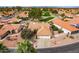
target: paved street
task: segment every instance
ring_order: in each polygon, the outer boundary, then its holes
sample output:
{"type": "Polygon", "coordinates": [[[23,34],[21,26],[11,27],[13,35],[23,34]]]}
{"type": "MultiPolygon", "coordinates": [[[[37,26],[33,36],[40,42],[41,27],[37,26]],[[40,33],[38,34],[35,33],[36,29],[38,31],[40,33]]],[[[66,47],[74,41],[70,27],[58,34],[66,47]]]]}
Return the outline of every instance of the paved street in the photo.
{"type": "MultiPolygon", "coordinates": [[[[40,53],[79,53],[79,43],[75,43],[77,44],[73,44],[66,46],[56,48],[52,48],[40,49],[37,50],[39,54],[40,53]]],[[[14,49],[10,49],[10,50],[12,53],[16,53],[16,50],[14,49]]]]}
{"type": "Polygon", "coordinates": [[[61,47],[55,48],[50,48],[42,49],[38,49],[38,52],[41,53],[79,53],[79,43],[75,43],[77,44],[73,44],[61,47]]]}
{"type": "MultiPolygon", "coordinates": [[[[66,38],[67,39],[62,40],[61,41],[62,38],[61,39],[60,38],[60,36],[59,39],[60,39],[60,40],[59,40],[58,39],[57,37],[57,39],[58,40],[56,41],[60,41],[58,44],[54,45],[51,45],[53,46],[48,48],[44,48],[40,49],[39,47],[38,52],[41,53],[79,53],[79,39],[78,38],[74,39],[70,39],[66,38]],[[59,45],[57,46],[61,45],[63,47],[57,47],[56,49],[56,45],[59,45]],[[71,42],[73,44],[68,44],[71,42]],[[67,45],[62,45],[65,44],[67,45]],[[55,46],[55,47],[54,48],[54,46],[55,46]]],[[[53,41],[56,40],[55,38],[54,40],[53,38],[53,41]]],[[[77,34],[76,36],[78,36],[77,34]]],[[[52,42],[52,40],[50,41],[52,42]]]]}

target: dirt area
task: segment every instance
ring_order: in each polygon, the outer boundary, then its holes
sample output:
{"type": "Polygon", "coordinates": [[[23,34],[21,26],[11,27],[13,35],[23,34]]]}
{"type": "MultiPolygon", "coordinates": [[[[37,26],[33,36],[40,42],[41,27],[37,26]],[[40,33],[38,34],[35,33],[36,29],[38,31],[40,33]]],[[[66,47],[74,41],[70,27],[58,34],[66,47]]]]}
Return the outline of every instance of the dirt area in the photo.
{"type": "Polygon", "coordinates": [[[9,48],[15,48],[17,46],[18,42],[21,42],[22,40],[21,36],[20,38],[20,33],[16,33],[18,34],[12,34],[14,35],[10,36],[9,40],[8,38],[6,38],[1,41],[0,42],[4,44],[2,45],[4,45],[9,48]]]}

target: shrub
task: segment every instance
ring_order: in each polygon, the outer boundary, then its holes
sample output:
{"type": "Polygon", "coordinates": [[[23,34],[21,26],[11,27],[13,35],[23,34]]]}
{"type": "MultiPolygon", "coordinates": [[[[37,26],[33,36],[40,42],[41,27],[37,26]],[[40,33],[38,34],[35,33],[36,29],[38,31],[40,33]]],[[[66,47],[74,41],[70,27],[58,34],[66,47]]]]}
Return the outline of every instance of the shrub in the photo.
{"type": "Polygon", "coordinates": [[[57,31],[60,33],[64,32],[60,29],[57,31]]]}
{"type": "Polygon", "coordinates": [[[69,37],[72,39],[74,39],[74,37],[72,36],[69,37]]]}
{"type": "Polygon", "coordinates": [[[10,52],[8,48],[1,43],[0,44],[0,53],[6,53],[10,52]]]}
{"type": "Polygon", "coordinates": [[[55,25],[52,25],[52,29],[55,31],[59,30],[58,29],[55,25]]]}

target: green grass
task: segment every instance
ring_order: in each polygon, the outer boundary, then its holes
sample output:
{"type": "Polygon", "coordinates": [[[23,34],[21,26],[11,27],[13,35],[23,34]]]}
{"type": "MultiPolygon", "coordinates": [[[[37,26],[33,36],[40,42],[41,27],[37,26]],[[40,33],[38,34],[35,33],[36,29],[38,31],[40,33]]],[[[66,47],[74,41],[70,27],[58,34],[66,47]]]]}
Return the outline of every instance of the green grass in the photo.
{"type": "Polygon", "coordinates": [[[49,17],[45,19],[41,19],[40,21],[47,22],[55,17],[49,17]]]}

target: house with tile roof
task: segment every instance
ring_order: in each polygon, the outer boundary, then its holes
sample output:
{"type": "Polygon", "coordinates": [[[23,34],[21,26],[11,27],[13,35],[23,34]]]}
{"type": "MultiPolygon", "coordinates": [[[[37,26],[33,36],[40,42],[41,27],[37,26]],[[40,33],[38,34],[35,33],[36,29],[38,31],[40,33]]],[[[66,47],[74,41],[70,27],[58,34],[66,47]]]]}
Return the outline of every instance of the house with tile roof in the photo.
{"type": "Polygon", "coordinates": [[[47,23],[42,23],[34,22],[30,22],[28,28],[32,30],[38,29],[37,30],[37,38],[40,39],[50,39],[52,35],[50,28],[50,25],[47,23]]]}
{"type": "Polygon", "coordinates": [[[69,19],[69,21],[65,21],[58,18],[57,18],[52,21],[57,28],[58,26],[58,28],[63,30],[65,32],[63,33],[68,33],[72,34],[75,33],[79,33],[79,28],[74,25],[77,24],[75,25],[79,24],[79,19],[76,19],[72,18],[74,19],[69,19]]]}
{"type": "Polygon", "coordinates": [[[74,15],[70,13],[65,13],[65,16],[69,17],[73,17],[74,15]]]}
{"type": "Polygon", "coordinates": [[[6,37],[7,35],[16,33],[20,32],[23,28],[23,26],[19,24],[14,25],[13,23],[13,25],[9,24],[7,24],[3,26],[0,30],[0,39],[2,39],[6,37]]]}
{"type": "Polygon", "coordinates": [[[5,19],[1,18],[0,21],[0,23],[8,23],[19,22],[22,20],[20,19],[18,19],[14,17],[9,19],[5,19]]]}
{"type": "Polygon", "coordinates": [[[27,11],[22,11],[24,12],[20,12],[18,15],[18,16],[23,18],[28,17],[29,12],[27,11]]]}

